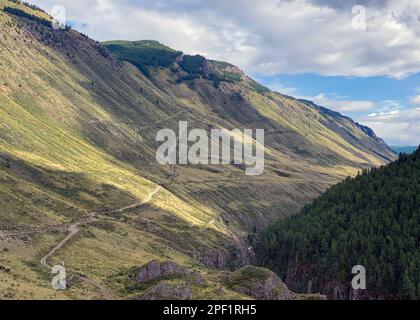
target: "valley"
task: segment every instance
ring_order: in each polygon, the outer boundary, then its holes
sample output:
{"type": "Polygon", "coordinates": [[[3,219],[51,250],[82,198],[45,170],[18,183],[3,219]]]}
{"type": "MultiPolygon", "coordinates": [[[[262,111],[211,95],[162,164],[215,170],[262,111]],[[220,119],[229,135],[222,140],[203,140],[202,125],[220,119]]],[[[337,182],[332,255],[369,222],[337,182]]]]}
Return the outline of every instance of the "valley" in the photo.
{"type": "Polygon", "coordinates": [[[258,232],[274,221],[294,214],[332,185],[367,168],[379,166],[396,159],[396,154],[369,129],[348,118],[307,101],[303,101],[274,92],[257,83],[232,64],[187,55],[154,41],[100,43],[72,29],[55,30],[48,26],[52,19],[44,12],[13,1],[0,0],[0,202],[0,299],[136,299],[170,293],[197,299],[253,299],[256,295],[244,283],[267,281],[285,294],[261,296],[304,298],[290,293],[273,274],[264,270],[240,269],[254,262],[252,239],[258,232]],[[247,176],[243,167],[235,164],[161,165],[156,161],[157,134],[162,128],[177,131],[180,121],[187,121],[191,127],[209,132],[213,129],[265,129],[265,169],[261,176],[247,176]],[[196,281],[187,275],[152,280],[146,284],[136,282],[135,276],[139,269],[152,261],[169,261],[199,274],[203,281],[196,281]],[[63,263],[74,277],[67,290],[52,290],[49,266],[63,263]],[[23,17],[7,7],[16,8],[26,13],[23,17]]]}

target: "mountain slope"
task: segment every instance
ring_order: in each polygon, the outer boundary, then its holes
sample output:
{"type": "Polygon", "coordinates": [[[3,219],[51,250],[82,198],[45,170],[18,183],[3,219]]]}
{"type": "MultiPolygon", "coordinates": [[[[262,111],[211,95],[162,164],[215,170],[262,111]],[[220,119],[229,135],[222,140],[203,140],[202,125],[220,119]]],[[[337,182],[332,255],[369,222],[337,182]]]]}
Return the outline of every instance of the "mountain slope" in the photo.
{"type": "Polygon", "coordinates": [[[290,287],[301,292],[309,290],[320,291],[334,299],[365,298],[417,299],[420,295],[419,277],[420,259],[419,243],[420,223],[420,148],[413,155],[401,155],[398,161],[387,166],[367,171],[353,179],[348,179],[328,190],[300,213],[289,219],[277,223],[264,232],[257,247],[257,254],[261,264],[272,268],[282,276],[290,287]],[[367,282],[367,291],[357,292],[351,288],[351,276],[350,272],[355,265],[362,265],[366,268],[367,282]]]}
{"type": "MultiPolygon", "coordinates": [[[[73,30],[55,30],[31,16],[40,17],[48,22],[50,18],[43,12],[18,3],[0,0],[0,9],[9,6],[24,11],[26,15],[0,11],[0,197],[3,205],[0,215],[0,265],[11,273],[0,272],[0,286],[5,295],[20,298],[101,298],[97,288],[86,282],[78,283],[65,292],[51,291],[49,271],[40,266],[39,261],[64,238],[71,226],[97,213],[95,222],[79,226],[80,231],[48,260],[49,264],[64,262],[70,271],[80,273],[106,286],[118,297],[139,296],[139,292],[127,292],[118,276],[128,274],[130,269],[153,260],[170,260],[206,274],[207,286],[198,288],[197,296],[217,297],[219,269],[232,269],[248,263],[253,257],[246,236],[277,218],[293,214],[333,183],[364,168],[382,164],[394,156],[377,138],[368,135],[350,120],[340,116],[332,117],[314,107],[267,90],[229,64],[176,54],[169,66],[161,66],[158,50],[175,51],[149,41],[153,48],[137,66],[117,58],[100,44],[73,30]],[[191,128],[262,128],[266,130],[266,166],[264,174],[258,177],[245,177],[243,168],[236,166],[160,166],[156,161],[156,133],[163,128],[177,128],[179,120],[187,120],[191,128]]],[[[242,297],[232,291],[227,297],[242,297]]]]}

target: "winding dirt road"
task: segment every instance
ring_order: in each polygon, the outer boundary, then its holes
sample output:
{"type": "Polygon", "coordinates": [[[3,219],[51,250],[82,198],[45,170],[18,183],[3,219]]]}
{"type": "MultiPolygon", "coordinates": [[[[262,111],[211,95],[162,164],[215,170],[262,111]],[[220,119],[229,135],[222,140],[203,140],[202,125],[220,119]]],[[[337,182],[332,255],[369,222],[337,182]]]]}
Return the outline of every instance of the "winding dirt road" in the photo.
{"type": "Polygon", "coordinates": [[[86,224],[89,224],[96,220],[96,212],[92,212],[91,214],[90,212],[89,218],[84,219],[74,224],[70,225],[68,229],[69,233],[63,240],[46,255],[40,260],[40,262],[43,267],[51,269],[51,266],[48,265],[47,260],[57,251],[63,246],[70,240],[80,231],[79,226],[86,224]]]}
{"type": "MultiPolygon", "coordinates": [[[[40,262],[41,266],[49,270],[53,267],[48,264],[48,260],[67,243],[79,233],[81,225],[82,226],[90,224],[95,221],[106,218],[97,216],[100,214],[121,213],[127,210],[137,208],[151,202],[153,198],[162,188],[159,184],[151,193],[147,195],[145,199],[139,202],[134,203],[134,204],[110,211],[94,212],[89,213],[88,217],[69,225],[63,224],[31,230],[27,230],[19,232],[5,232],[0,231],[0,239],[4,238],[23,237],[21,236],[40,234],[59,231],[63,232],[67,231],[68,232],[67,236],[45,255],[41,258],[40,262]]],[[[80,274],[73,273],[69,273],[69,277],[77,278],[99,289],[103,297],[108,300],[114,300],[115,298],[112,292],[101,284],[80,274]]],[[[176,179],[177,175],[176,165],[171,165],[171,172],[168,178],[168,186],[176,179]]]]}
{"type": "Polygon", "coordinates": [[[159,192],[162,188],[161,186],[157,186],[155,190],[146,197],[143,201],[127,206],[113,211],[108,211],[103,213],[121,213],[127,210],[133,209],[148,203],[152,200],[154,195],[159,192]]]}

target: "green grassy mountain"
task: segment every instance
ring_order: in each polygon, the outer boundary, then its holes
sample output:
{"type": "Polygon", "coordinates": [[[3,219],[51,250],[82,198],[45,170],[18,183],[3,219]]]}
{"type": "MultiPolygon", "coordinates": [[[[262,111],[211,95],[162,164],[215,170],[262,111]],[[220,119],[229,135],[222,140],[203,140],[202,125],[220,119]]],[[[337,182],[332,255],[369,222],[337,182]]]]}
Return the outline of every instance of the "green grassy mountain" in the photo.
{"type": "Polygon", "coordinates": [[[71,29],[55,30],[50,27],[51,17],[40,10],[16,1],[0,0],[0,198],[0,298],[106,298],[112,296],[118,298],[140,297],[146,289],[128,284],[132,270],[153,260],[174,262],[202,274],[205,281],[192,287],[193,298],[220,298],[221,288],[225,298],[244,298],[243,294],[230,290],[223,282],[223,273],[251,262],[253,255],[248,241],[252,234],[275,219],[296,213],[303,205],[340,180],[362,169],[383,164],[395,158],[395,154],[378,138],[350,119],[321,108],[268,90],[251,79],[235,66],[194,56],[185,55],[152,41],[99,43],[71,29]],[[187,120],[191,128],[260,128],[266,130],[265,148],[266,162],[264,174],[256,177],[245,176],[243,167],[233,165],[221,166],[160,166],[156,160],[156,133],[163,128],[177,128],[180,120],[187,120]],[[64,262],[74,281],[66,291],[52,291],[50,271],[46,266],[64,262]]]}
{"type": "Polygon", "coordinates": [[[303,292],[310,291],[321,292],[334,299],[364,298],[399,299],[418,299],[420,295],[420,277],[419,273],[420,263],[419,239],[420,229],[420,149],[411,155],[401,154],[397,161],[384,167],[371,169],[353,179],[349,178],[333,187],[309,205],[305,206],[302,212],[288,219],[278,222],[263,232],[256,251],[260,263],[274,270],[285,279],[290,288],[303,292]],[[360,293],[351,288],[351,270],[354,265],[362,265],[366,268],[367,290],[360,293]]]}

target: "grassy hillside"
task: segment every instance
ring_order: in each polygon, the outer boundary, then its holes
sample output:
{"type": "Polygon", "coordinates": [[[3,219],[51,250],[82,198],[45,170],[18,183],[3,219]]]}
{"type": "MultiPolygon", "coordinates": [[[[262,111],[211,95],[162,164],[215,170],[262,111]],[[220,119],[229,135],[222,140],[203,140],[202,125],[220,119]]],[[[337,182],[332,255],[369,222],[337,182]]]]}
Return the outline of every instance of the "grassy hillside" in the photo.
{"type": "Polygon", "coordinates": [[[309,285],[316,292],[320,291],[336,299],[365,298],[418,299],[420,295],[419,277],[420,257],[419,244],[420,218],[420,149],[411,155],[401,155],[398,161],[389,165],[367,171],[353,179],[349,178],[328,190],[300,213],[269,228],[262,235],[256,250],[260,262],[280,274],[294,290],[306,291],[309,285]],[[359,296],[351,288],[351,268],[356,265],[364,265],[367,273],[367,291],[359,296]]]}
{"type": "MultiPolygon", "coordinates": [[[[66,236],[70,227],[96,212],[96,221],[79,226],[80,231],[50,258],[49,264],[64,262],[69,271],[80,273],[107,287],[116,297],[127,298],[127,291],[119,275],[152,260],[170,260],[204,273],[207,282],[198,294],[216,297],[218,288],[223,285],[217,270],[238,268],[251,260],[252,253],[247,242],[247,236],[276,218],[293,214],[330,185],[363,168],[382,164],[394,156],[380,141],[372,138],[347,118],[335,118],[299,101],[267,91],[232,65],[205,60],[202,68],[195,74],[183,70],[181,58],[169,64],[160,62],[165,55],[180,57],[178,52],[151,41],[123,45],[131,48],[129,58],[117,50],[117,58],[100,44],[73,30],[54,30],[36,20],[0,10],[0,199],[3,207],[0,211],[0,291],[4,298],[102,298],[101,290],[85,281],[74,285],[67,291],[51,291],[49,270],[41,267],[40,260],[66,236]],[[170,166],[159,166],[155,159],[157,131],[163,128],[177,128],[179,120],[187,120],[193,128],[264,128],[266,132],[266,170],[261,177],[247,177],[240,166],[176,166],[176,173],[170,166]]],[[[0,0],[0,9],[8,6],[49,19],[42,11],[15,2],[0,0]]],[[[243,297],[233,293],[229,297],[243,297]]]]}

